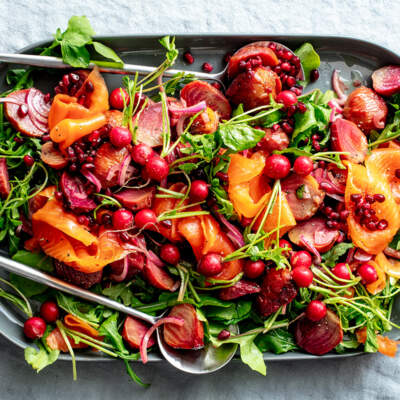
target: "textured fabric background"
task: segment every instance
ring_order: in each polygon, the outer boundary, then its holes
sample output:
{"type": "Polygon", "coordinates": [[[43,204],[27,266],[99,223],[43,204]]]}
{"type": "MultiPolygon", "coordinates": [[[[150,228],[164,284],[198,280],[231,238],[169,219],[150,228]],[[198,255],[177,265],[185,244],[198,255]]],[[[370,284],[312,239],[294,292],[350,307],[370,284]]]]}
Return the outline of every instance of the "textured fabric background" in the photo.
{"type": "MultiPolygon", "coordinates": [[[[0,0],[0,52],[12,52],[35,41],[47,38],[59,27],[64,28],[70,15],[87,15],[98,34],[213,32],[284,33],[330,34],[363,38],[386,46],[400,53],[400,25],[398,19],[400,12],[400,0],[312,0],[290,1],[258,0],[232,1],[116,0],[112,1],[92,0],[39,0],[0,0]]],[[[269,363],[267,377],[259,376],[238,362],[234,362],[223,370],[209,376],[190,376],[177,372],[164,363],[135,367],[136,372],[152,385],[150,389],[144,390],[129,382],[122,363],[83,363],[78,365],[78,382],[71,382],[71,365],[66,362],[59,362],[37,375],[23,360],[23,352],[0,337],[0,400],[12,400],[83,399],[90,400],[137,398],[148,399],[253,399],[400,399],[400,357],[392,359],[377,355],[331,361],[269,363]]]]}

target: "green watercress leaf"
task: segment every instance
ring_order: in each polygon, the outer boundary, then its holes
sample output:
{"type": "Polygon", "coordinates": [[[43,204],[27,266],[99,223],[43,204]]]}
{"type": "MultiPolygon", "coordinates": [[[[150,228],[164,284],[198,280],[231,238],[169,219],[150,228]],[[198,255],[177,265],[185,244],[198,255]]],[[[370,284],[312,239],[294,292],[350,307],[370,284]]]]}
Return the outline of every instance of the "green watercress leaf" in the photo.
{"type": "Polygon", "coordinates": [[[320,64],[320,58],[318,54],[310,43],[304,43],[301,47],[295,50],[295,54],[299,57],[304,71],[305,77],[303,84],[303,86],[307,86],[310,81],[310,72],[314,69],[319,68],[320,64]]]}
{"type": "Polygon", "coordinates": [[[265,132],[262,130],[256,129],[244,123],[224,123],[219,125],[219,127],[216,133],[219,137],[224,147],[236,152],[248,149],[253,147],[265,136],[265,132]]]}
{"type": "Polygon", "coordinates": [[[341,256],[342,256],[347,253],[348,250],[354,247],[355,246],[351,243],[341,242],[343,243],[339,243],[334,246],[328,251],[321,256],[325,264],[329,267],[334,267],[341,256]]]}
{"type": "Polygon", "coordinates": [[[25,359],[28,364],[31,365],[34,370],[38,373],[47,366],[52,364],[58,359],[60,352],[59,350],[52,350],[48,352],[42,344],[38,343],[38,349],[30,346],[24,349],[24,353],[25,359]]]}
{"type": "Polygon", "coordinates": [[[368,323],[367,321],[366,337],[366,341],[364,345],[364,351],[373,353],[378,351],[378,347],[377,336],[374,329],[373,323],[369,321],[368,323]]]}
{"type": "Polygon", "coordinates": [[[296,344],[294,339],[293,334],[282,328],[278,328],[271,331],[266,334],[260,335],[256,338],[255,342],[258,348],[263,352],[269,351],[276,354],[280,354],[285,353],[291,351],[298,350],[298,346],[296,344]]]}
{"type": "Polygon", "coordinates": [[[123,62],[120,57],[116,54],[116,52],[109,47],[99,42],[93,41],[93,46],[97,53],[101,55],[105,58],[110,59],[116,62],[121,64],[121,66],[123,66],[123,62]]]}

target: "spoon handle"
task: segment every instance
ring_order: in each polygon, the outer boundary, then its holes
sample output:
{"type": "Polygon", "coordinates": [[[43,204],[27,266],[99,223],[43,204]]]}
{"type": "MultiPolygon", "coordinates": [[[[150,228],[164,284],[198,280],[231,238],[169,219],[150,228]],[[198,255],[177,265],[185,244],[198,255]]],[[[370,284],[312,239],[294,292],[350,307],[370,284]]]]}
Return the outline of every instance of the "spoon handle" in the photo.
{"type": "Polygon", "coordinates": [[[2,256],[0,256],[0,266],[9,271],[26,278],[45,285],[55,289],[72,295],[94,303],[100,304],[107,307],[128,315],[138,318],[147,322],[153,324],[157,321],[157,317],[154,317],[142,312],[102,296],[63,281],[57,278],[20,263],[2,256]]]}
{"type": "MultiPolygon", "coordinates": [[[[42,56],[26,54],[14,54],[0,53],[0,61],[8,63],[21,64],[45,68],[68,69],[72,69],[71,65],[65,63],[59,58],[51,56],[42,56]]],[[[124,64],[119,68],[114,68],[109,65],[110,63],[106,61],[97,61],[89,64],[88,68],[92,69],[97,65],[100,71],[104,73],[121,74],[135,74],[136,72],[140,75],[145,75],[153,72],[157,69],[156,67],[130,64],[124,64]]],[[[168,69],[162,74],[165,76],[172,77],[178,73],[192,74],[199,79],[214,80],[218,80],[222,78],[224,71],[219,73],[211,74],[202,72],[172,69],[168,69]]]]}

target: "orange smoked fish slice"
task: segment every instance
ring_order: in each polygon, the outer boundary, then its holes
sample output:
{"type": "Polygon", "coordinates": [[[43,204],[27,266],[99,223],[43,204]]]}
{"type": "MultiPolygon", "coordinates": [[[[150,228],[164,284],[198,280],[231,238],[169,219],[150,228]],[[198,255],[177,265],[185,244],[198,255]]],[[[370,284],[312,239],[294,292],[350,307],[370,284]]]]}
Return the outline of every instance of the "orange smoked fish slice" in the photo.
{"type": "Polygon", "coordinates": [[[348,174],[345,192],[345,199],[346,209],[351,212],[347,220],[350,235],[354,244],[370,254],[377,254],[386,248],[400,227],[400,215],[399,208],[390,189],[388,182],[374,170],[370,170],[360,165],[347,162],[348,174]],[[381,203],[375,202],[372,206],[376,213],[378,219],[385,219],[388,223],[388,227],[383,230],[371,231],[359,224],[356,219],[354,213],[355,209],[351,199],[351,194],[361,194],[364,196],[367,194],[384,194],[386,200],[381,203]]]}

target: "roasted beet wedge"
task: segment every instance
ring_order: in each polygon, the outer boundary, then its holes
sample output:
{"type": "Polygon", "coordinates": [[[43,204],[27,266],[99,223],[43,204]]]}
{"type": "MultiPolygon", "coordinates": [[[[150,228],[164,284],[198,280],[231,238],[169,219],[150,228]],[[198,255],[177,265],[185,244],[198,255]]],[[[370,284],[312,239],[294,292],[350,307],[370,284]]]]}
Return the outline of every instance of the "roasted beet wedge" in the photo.
{"type": "Polygon", "coordinates": [[[315,322],[310,320],[305,316],[302,317],[297,321],[295,329],[295,337],[297,345],[309,353],[316,355],[323,355],[334,349],[343,339],[343,333],[339,319],[337,315],[328,309],[326,316],[319,321],[315,322]]]}
{"type": "Polygon", "coordinates": [[[217,89],[208,83],[203,81],[194,81],[184,86],[184,87],[181,91],[180,96],[186,103],[187,106],[191,106],[196,104],[202,101],[206,102],[207,106],[218,113],[220,118],[224,120],[228,120],[230,118],[232,109],[230,103],[220,90],[217,89]]]}
{"type": "MultiPolygon", "coordinates": [[[[132,349],[139,349],[142,340],[144,336],[150,327],[145,323],[135,318],[128,316],[125,320],[123,328],[122,335],[123,339],[127,342],[132,349]]],[[[153,334],[147,343],[147,348],[149,348],[155,344],[155,339],[153,334]]]]}
{"type": "Polygon", "coordinates": [[[90,212],[96,208],[96,204],[93,199],[89,198],[84,186],[82,182],[79,178],[75,176],[71,176],[68,172],[64,171],[62,175],[60,181],[60,186],[65,199],[68,205],[72,211],[79,213],[90,212]]]}
{"type": "Polygon", "coordinates": [[[173,307],[169,314],[170,317],[178,317],[183,319],[184,323],[182,326],[166,323],[163,328],[164,340],[170,346],[177,349],[198,349],[204,347],[204,331],[203,326],[197,315],[196,310],[191,304],[181,304],[173,307]]]}
{"type": "Polygon", "coordinates": [[[325,195],[324,191],[320,190],[318,182],[311,175],[305,176],[300,176],[296,174],[291,174],[290,176],[284,179],[281,183],[283,192],[284,191],[291,210],[296,220],[301,221],[311,218],[318,210],[323,201],[325,195]]]}
{"type": "Polygon", "coordinates": [[[52,141],[48,141],[42,145],[41,152],[41,160],[52,168],[55,169],[63,169],[68,164],[68,160],[64,157],[60,150],[56,149],[52,141]]]}
{"type": "Polygon", "coordinates": [[[110,279],[117,282],[128,281],[132,279],[136,274],[143,271],[145,263],[145,257],[143,253],[136,252],[132,252],[124,259],[119,260],[114,262],[110,265],[112,273],[111,271],[110,279]]]}
{"type": "Polygon", "coordinates": [[[365,134],[369,134],[370,131],[374,129],[383,129],[385,125],[388,109],[383,99],[371,89],[363,86],[356,89],[349,95],[345,104],[343,114],[345,118],[355,123],[365,134]]]}
{"type": "Polygon", "coordinates": [[[243,280],[241,280],[232,286],[220,290],[219,295],[220,299],[225,300],[231,300],[247,295],[261,292],[261,287],[257,283],[243,280]]]}
{"type": "Polygon", "coordinates": [[[8,170],[7,166],[7,162],[5,158],[0,158],[0,197],[5,198],[9,195],[11,189],[10,187],[8,170]]]}
{"type": "Polygon", "coordinates": [[[257,144],[261,149],[266,151],[270,153],[276,150],[280,151],[288,147],[290,141],[288,136],[280,127],[276,130],[269,128],[260,128],[265,131],[265,135],[263,139],[257,144]]]}
{"type": "Polygon", "coordinates": [[[274,267],[268,270],[262,284],[261,291],[257,297],[257,304],[261,316],[265,317],[277,311],[280,307],[288,304],[296,297],[298,290],[291,276],[291,272],[289,270],[285,269],[276,270],[274,267]]]}
{"type": "Polygon", "coordinates": [[[55,272],[57,276],[66,281],[81,287],[87,289],[96,284],[101,282],[102,278],[102,270],[100,271],[88,274],[78,271],[71,267],[59,261],[54,259],[55,272]]]}
{"type": "Polygon", "coordinates": [[[351,153],[348,155],[344,155],[341,157],[355,163],[363,163],[368,152],[368,142],[364,134],[357,126],[354,122],[340,118],[338,118],[331,124],[331,140],[332,146],[335,151],[346,152],[351,153]]]}
{"type": "Polygon", "coordinates": [[[148,145],[151,147],[156,147],[162,145],[162,134],[163,130],[162,111],[162,107],[161,103],[155,103],[147,106],[140,114],[138,113],[133,122],[136,126],[136,139],[138,143],[143,143],[148,145]]]}
{"type": "Polygon", "coordinates": [[[372,75],[373,89],[379,94],[385,96],[390,96],[396,93],[400,92],[400,66],[396,65],[389,65],[381,68],[375,71],[372,75]]]}
{"type": "Polygon", "coordinates": [[[261,66],[251,70],[240,73],[233,81],[227,90],[226,94],[230,101],[236,105],[243,104],[244,110],[249,110],[256,107],[269,104],[271,94],[274,99],[281,90],[282,86],[281,81],[277,74],[271,70],[261,66]]]}
{"type": "Polygon", "coordinates": [[[326,220],[321,217],[315,217],[298,224],[289,231],[289,239],[295,244],[300,247],[307,248],[306,243],[314,247],[320,252],[327,252],[334,244],[339,235],[339,231],[336,229],[329,229],[326,225],[326,220]]]}
{"type": "Polygon", "coordinates": [[[127,189],[119,192],[113,196],[122,203],[125,207],[134,211],[139,210],[145,208],[151,208],[153,201],[155,193],[155,187],[150,186],[142,189],[127,189]]]}
{"type": "Polygon", "coordinates": [[[260,59],[262,65],[272,67],[278,65],[279,61],[273,50],[269,48],[269,42],[260,41],[258,42],[252,43],[245,46],[238,50],[229,60],[227,73],[229,78],[232,79],[238,75],[240,71],[240,67],[241,61],[245,63],[250,60],[255,59],[260,59]]]}
{"type": "Polygon", "coordinates": [[[144,268],[144,274],[149,283],[153,286],[157,288],[162,290],[175,291],[177,287],[176,283],[166,271],[158,266],[148,259],[144,268]]]}

